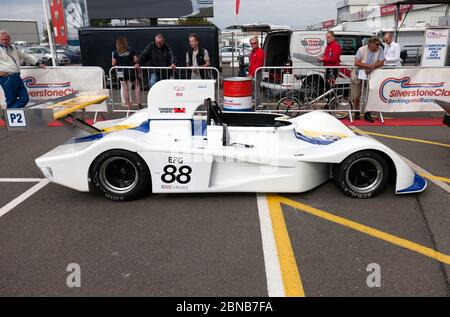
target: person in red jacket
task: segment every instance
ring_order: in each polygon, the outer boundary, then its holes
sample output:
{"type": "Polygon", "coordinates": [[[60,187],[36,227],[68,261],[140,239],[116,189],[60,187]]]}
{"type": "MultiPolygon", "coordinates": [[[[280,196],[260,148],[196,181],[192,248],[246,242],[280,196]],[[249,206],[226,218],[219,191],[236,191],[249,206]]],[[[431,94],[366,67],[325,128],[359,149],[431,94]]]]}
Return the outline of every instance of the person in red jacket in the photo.
{"type": "Polygon", "coordinates": [[[259,47],[259,42],[257,37],[255,37],[250,39],[250,44],[252,48],[252,51],[250,55],[249,63],[248,76],[254,78],[256,70],[264,65],[264,58],[265,54],[263,49],[259,47]]]}
{"type": "MultiPolygon", "coordinates": [[[[340,59],[342,50],[340,45],[336,42],[334,32],[329,30],[326,35],[327,45],[325,49],[324,54],[319,57],[318,61],[323,63],[324,66],[340,66],[341,61],[340,59]]],[[[327,69],[326,74],[326,79],[327,77],[326,84],[328,89],[330,82],[330,75],[333,74],[335,80],[337,79],[339,72],[339,68],[333,69],[327,69]]]]}

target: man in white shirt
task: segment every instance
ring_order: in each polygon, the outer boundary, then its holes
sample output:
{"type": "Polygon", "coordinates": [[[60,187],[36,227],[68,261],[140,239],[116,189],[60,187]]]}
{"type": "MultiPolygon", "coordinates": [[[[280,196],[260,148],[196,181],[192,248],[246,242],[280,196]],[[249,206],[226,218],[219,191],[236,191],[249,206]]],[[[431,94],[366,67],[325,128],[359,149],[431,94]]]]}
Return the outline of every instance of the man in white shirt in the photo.
{"type": "Polygon", "coordinates": [[[383,65],[387,66],[402,67],[400,54],[401,52],[400,45],[395,42],[393,38],[393,34],[389,32],[384,35],[383,40],[384,38],[384,46],[385,64],[383,65]]]}
{"type": "MultiPolygon", "coordinates": [[[[29,100],[28,92],[20,76],[20,66],[22,62],[33,65],[38,65],[36,59],[29,55],[21,53],[14,45],[11,45],[11,37],[7,30],[0,30],[0,85],[4,91],[7,107],[8,108],[20,108],[25,107],[29,100]]],[[[42,64],[39,64],[40,67],[46,67],[42,64]]]]}

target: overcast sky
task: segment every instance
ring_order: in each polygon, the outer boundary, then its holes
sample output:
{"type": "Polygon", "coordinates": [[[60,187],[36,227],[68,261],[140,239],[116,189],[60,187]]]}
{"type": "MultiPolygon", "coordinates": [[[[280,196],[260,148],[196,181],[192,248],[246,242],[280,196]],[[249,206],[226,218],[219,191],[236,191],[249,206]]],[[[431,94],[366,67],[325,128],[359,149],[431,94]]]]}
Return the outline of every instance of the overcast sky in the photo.
{"type": "MultiPolygon", "coordinates": [[[[335,18],[336,16],[336,0],[241,0],[241,4],[238,19],[238,24],[258,22],[264,22],[274,24],[290,25],[296,27],[312,24],[322,21],[335,18]]],[[[42,0],[0,0],[0,18],[26,18],[38,21],[40,30],[41,30],[44,17],[42,0]]],[[[235,0],[214,0],[214,15],[213,22],[221,28],[234,24],[235,0]]]]}

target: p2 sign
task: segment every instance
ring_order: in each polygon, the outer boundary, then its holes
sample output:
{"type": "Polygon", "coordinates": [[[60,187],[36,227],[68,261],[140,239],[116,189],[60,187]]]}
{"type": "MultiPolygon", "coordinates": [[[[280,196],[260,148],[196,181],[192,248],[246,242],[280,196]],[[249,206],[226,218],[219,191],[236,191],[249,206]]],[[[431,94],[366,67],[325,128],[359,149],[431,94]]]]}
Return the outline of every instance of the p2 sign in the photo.
{"type": "Polygon", "coordinates": [[[25,117],[24,110],[8,110],[6,111],[7,115],[8,125],[11,127],[25,127],[27,126],[25,117]]]}

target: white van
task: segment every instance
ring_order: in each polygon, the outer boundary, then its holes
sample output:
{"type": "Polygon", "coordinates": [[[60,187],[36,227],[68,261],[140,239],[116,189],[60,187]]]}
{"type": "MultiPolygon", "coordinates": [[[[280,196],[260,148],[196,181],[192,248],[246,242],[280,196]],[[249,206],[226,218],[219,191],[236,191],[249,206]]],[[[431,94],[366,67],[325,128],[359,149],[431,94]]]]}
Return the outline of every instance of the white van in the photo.
{"type": "MultiPolygon", "coordinates": [[[[317,62],[317,57],[324,53],[325,48],[327,44],[326,39],[326,31],[288,30],[268,32],[264,42],[265,60],[265,66],[280,66],[307,67],[320,67],[324,64],[317,62]]],[[[300,69],[296,70],[285,69],[281,71],[264,71],[262,77],[262,86],[264,87],[277,89],[308,88],[313,84],[321,93],[326,85],[324,79],[325,75],[323,70],[300,69]]],[[[341,65],[354,65],[354,57],[358,49],[363,45],[367,44],[367,40],[376,34],[368,33],[349,32],[341,31],[335,31],[335,39],[342,46],[341,65]]],[[[349,73],[341,71],[337,80],[337,84],[341,84],[349,83],[349,73]]]]}

